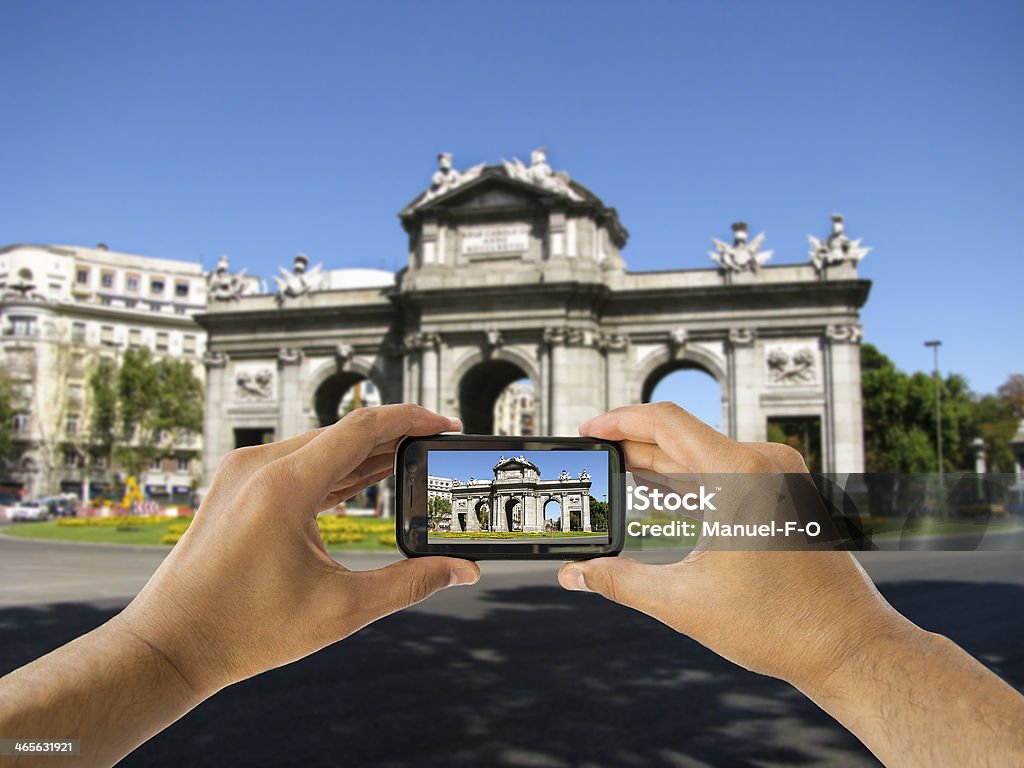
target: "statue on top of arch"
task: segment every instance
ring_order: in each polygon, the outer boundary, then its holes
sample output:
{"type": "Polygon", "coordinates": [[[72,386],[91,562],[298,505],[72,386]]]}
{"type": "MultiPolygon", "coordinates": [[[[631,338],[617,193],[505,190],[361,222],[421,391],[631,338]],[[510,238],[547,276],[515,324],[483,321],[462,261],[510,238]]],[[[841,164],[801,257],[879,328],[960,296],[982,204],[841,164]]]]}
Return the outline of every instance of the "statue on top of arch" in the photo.
{"type": "Polygon", "coordinates": [[[231,273],[229,267],[229,259],[227,255],[221,255],[215,268],[206,274],[207,290],[208,299],[215,301],[234,301],[243,296],[259,293],[262,287],[255,277],[248,277],[244,268],[237,273],[231,273]]]}
{"type": "Polygon", "coordinates": [[[816,270],[820,272],[828,266],[836,265],[849,260],[856,265],[872,248],[861,246],[862,239],[853,240],[844,234],[844,217],[836,212],[832,217],[832,231],[824,243],[809,234],[808,239],[811,246],[810,258],[816,270]]]}
{"type": "Polygon", "coordinates": [[[281,275],[273,277],[277,288],[275,298],[280,305],[287,299],[292,299],[324,288],[327,276],[322,270],[322,265],[319,264],[307,271],[308,259],[305,254],[299,253],[294,258],[293,269],[290,273],[283,267],[279,268],[281,275]]]}
{"type": "Polygon", "coordinates": [[[734,241],[731,245],[712,237],[716,250],[709,252],[710,258],[725,272],[737,272],[750,271],[755,272],[771,258],[773,251],[760,251],[765,238],[765,232],[760,233],[753,240],[748,242],[748,228],[745,222],[740,221],[732,224],[732,228],[734,235],[734,241]]]}
{"type": "Polygon", "coordinates": [[[582,200],[582,196],[571,186],[568,173],[564,171],[555,172],[547,162],[546,148],[541,147],[534,150],[531,154],[531,164],[527,166],[514,156],[512,163],[503,159],[502,163],[507,175],[511,178],[519,180],[569,198],[576,201],[582,200]]]}

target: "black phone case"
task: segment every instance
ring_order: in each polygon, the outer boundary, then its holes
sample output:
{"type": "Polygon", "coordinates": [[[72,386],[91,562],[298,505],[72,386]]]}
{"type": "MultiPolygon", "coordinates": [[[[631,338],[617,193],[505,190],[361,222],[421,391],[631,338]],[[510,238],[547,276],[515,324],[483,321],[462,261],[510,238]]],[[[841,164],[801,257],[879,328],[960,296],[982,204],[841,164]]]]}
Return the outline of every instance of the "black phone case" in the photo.
{"type": "Polygon", "coordinates": [[[497,436],[485,435],[442,434],[426,437],[408,437],[402,440],[396,451],[395,466],[396,488],[396,543],[406,557],[435,556],[448,556],[471,560],[499,559],[514,560],[576,560],[616,556],[623,550],[625,536],[625,458],[619,443],[594,438],[537,436],[497,436]],[[408,453],[411,447],[419,443],[460,443],[464,450],[505,450],[513,453],[546,448],[527,448],[529,444],[547,446],[548,451],[556,449],[577,450],[579,445],[592,445],[610,449],[617,458],[618,467],[609,471],[609,541],[606,548],[600,551],[565,551],[579,545],[533,544],[480,545],[476,544],[426,545],[427,551],[418,551],[407,546],[404,533],[405,523],[411,517],[409,484],[405,467],[408,453]]]}

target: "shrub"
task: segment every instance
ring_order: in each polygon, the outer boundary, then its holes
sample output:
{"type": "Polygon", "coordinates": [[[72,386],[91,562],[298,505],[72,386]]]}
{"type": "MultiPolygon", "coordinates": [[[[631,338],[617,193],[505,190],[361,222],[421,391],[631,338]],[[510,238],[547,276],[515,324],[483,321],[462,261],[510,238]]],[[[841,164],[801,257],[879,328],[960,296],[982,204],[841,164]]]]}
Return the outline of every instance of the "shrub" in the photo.
{"type": "Polygon", "coordinates": [[[56,521],[57,526],[72,527],[129,527],[142,525],[159,524],[167,522],[168,518],[163,516],[148,516],[114,515],[105,517],[79,518],[61,518],[56,521]]]}

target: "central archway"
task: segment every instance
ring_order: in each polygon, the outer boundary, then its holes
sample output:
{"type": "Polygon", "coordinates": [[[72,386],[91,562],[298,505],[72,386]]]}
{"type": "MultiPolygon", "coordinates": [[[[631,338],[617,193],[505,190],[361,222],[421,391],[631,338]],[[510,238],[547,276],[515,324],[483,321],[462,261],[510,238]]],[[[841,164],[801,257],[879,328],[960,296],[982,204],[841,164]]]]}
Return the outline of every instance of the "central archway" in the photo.
{"type": "Polygon", "coordinates": [[[700,364],[686,360],[672,360],[654,369],[644,381],[642,391],[642,403],[665,401],[674,402],[721,433],[728,433],[726,408],[721,385],[713,373],[700,364]]]}
{"type": "Polygon", "coordinates": [[[330,425],[355,408],[382,404],[379,390],[371,379],[358,372],[344,371],[332,374],[319,384],[314,393],[314,407],[318,426],[322,427],[330,425]]]}
{"type": "Polygon", "coordinates": [[[458,389],[459,407],[465,433],[480,434],[493,434],[495,430],[495,406],[499,397],[510,386],[525,379],[529,380],[528,374],[518,365],[507,360],[494,359],[482,361],[472,366],[461,378],[458,389]]]}

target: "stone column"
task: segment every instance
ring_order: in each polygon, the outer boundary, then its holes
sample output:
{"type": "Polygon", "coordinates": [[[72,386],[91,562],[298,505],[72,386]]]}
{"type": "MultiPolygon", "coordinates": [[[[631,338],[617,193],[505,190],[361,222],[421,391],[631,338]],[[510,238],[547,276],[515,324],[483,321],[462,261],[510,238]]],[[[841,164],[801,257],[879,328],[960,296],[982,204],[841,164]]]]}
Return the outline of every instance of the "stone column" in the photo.
{"type": "Polygon", "coordinates": [[[202,458],[203,467],[202,482],[204,487],[209,487],[220,460],[234,447],[231,423],[224,417],[230,396],[230,385],[227,373],[228,354],[217,351],[208,351],[203,359],[206,369],[206,388],[204,406],[204,436],[202,458]]]}
{"type": "Polygon", "coordinates": [[[546,328],[545,337],[551,348],[551,415],[552,435],[576,435],[580,423],[600,412],[603,386],[603,365],[596,343],[596,335],[590,330],[566,327],[546,328]]]}
{"type": "Polygon", "coordinates": [[[582,491],[581,498],[582,510],[581,514],[582,528],[584,532],[591,532],[590,508],[589,501],[590,497],[589,488],[582,491]]]}
{"type": "Polygon", "coordinates": [[[543,435],[552,435],[551,414],[551,403],[552,399],[551,382],[551,346],[547,339],[547,331],[545,332],[544,342],[540,345],[540,359],[541,369],[538,396],[538,434],[543,435]]]}
{"type": "Polygon", "coordinates": [[[759,399],[763,384],[764,372],[757,354],[756,331],[750,328],[733,328],[729,333],[727,348],[729,384],[729,414],[728,435],[734,439],[745,442],[762,442],[766,440],[767,428],[759,399]]]}
{"type": "Polygon", "coordinates": [[[411,333],[406,335],[403,345],[404,354],[403,359],[403,402],[422,404],[421,381],[421,353],[418,333],[411,333]]]}
{"type": "Polygon", "coordinates": [[[832,459],[823,467],[827,473],[862,473],[864,468],[863,423],[860,354],[859,342],[862,336],[862,328],[858,325],[835,325],[827,327],[825,335],[825,357],[826,407],[831,446],[826,447],[826,454],[832,459]]]}
{"type": "Polygon", "coordinates": [[[301,374],[303,355],[300,349],[282,347],[278,354],[277,396],[279,420],[276,437],[277,441],[288,438],[304,431],[305,424],[302,413],[303,399],[301,374]]]}
{"type": "Polygon", "coordinates": [[[440,371],[439,349],[440,345],[440,337],[435,333],[422,333],[419,340],[421,350],[421,379],[420,402],[423,406],[436,412],[441,412],[440,371]]]}
{"type": "Polygon", "coordinates": [[[563,532],[567,532],[571,531],[571,516],[568,502],[564,493],[559,495],[561,515],[561,529],[563,532]]]}
{"type": "Polygon", "coordinates": [[[629,394],[629,353],[630,349],[628,336],[619,334],[600,334],[598,345],[604,356],[604,391],[603,406],[606,411],[630,403],[629,394]]]}

